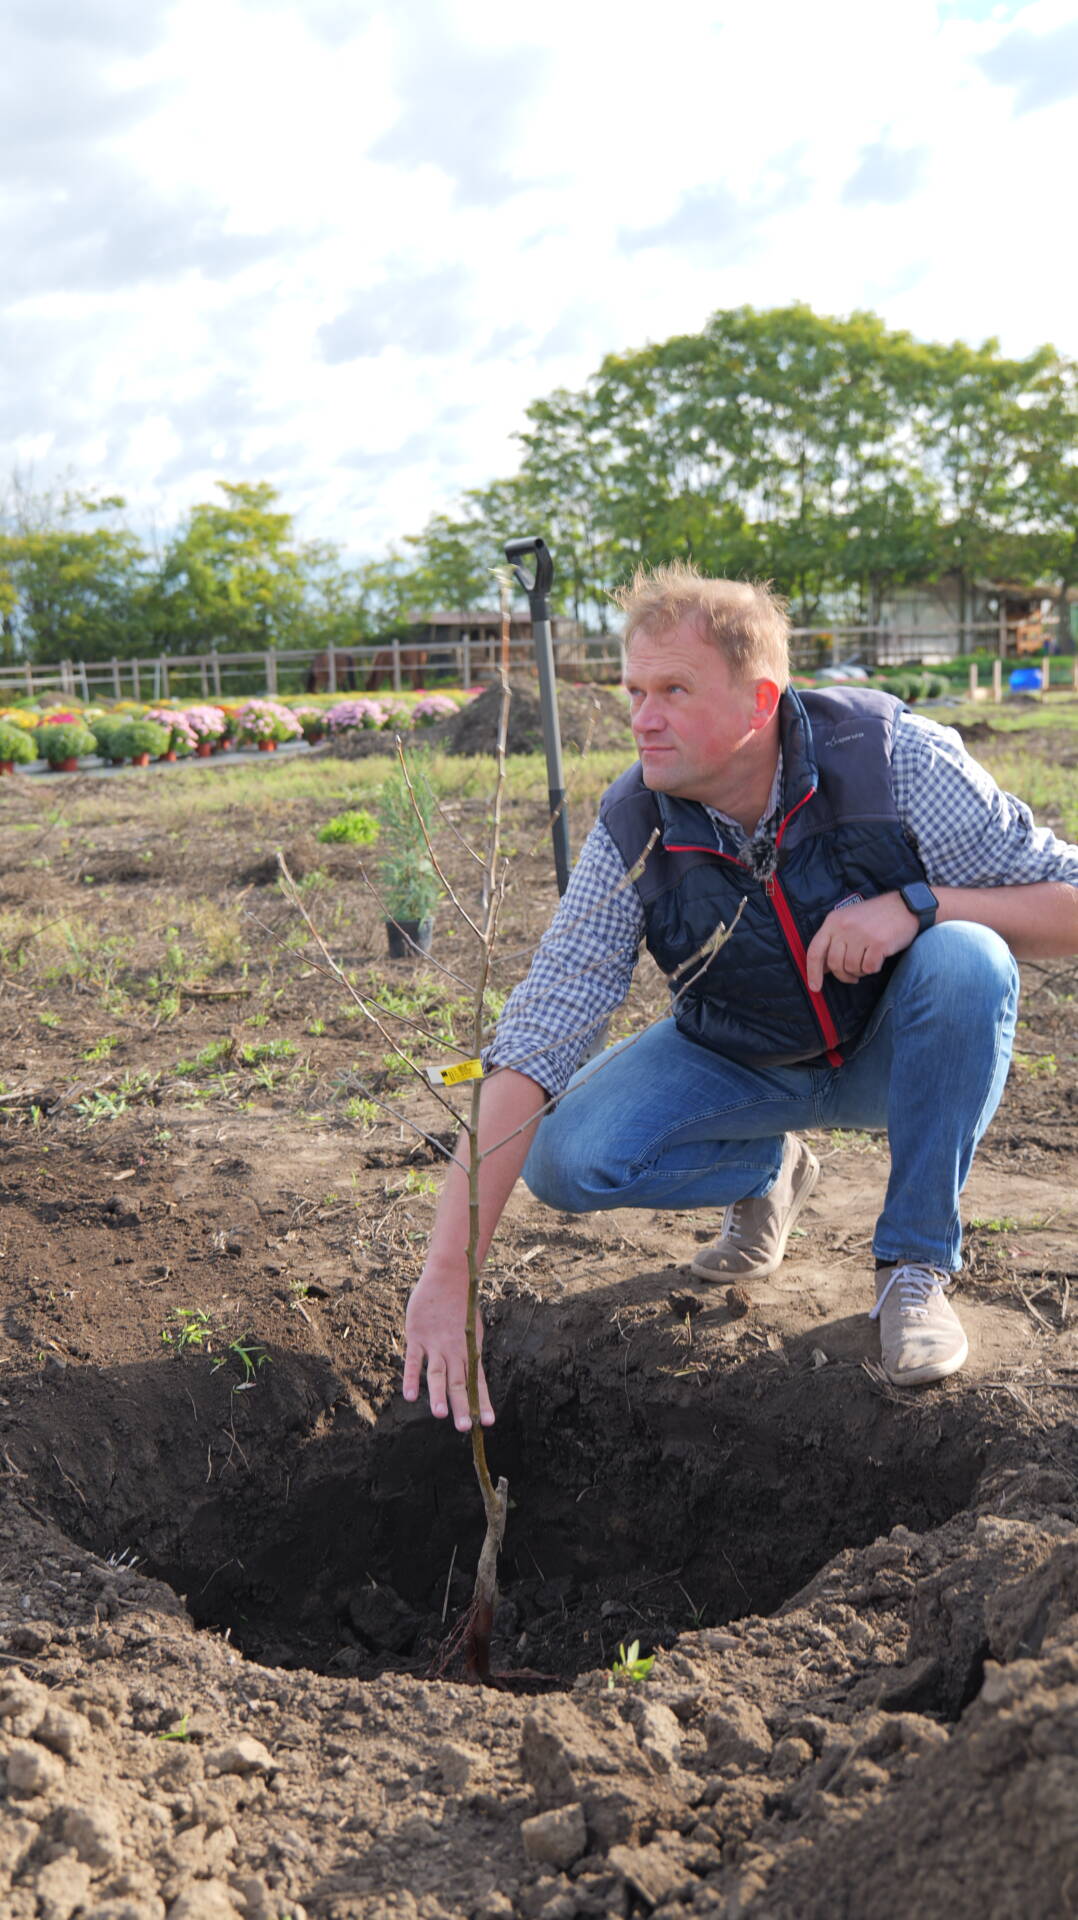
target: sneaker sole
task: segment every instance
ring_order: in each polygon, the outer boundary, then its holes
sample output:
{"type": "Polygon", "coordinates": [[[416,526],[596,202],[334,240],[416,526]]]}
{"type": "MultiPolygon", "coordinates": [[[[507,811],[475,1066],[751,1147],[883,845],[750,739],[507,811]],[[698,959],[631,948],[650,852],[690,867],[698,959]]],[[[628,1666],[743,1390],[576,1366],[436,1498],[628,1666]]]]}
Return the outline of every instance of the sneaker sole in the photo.
{"type": "Polygon", "coordinates": [[[776,1272],[784,1259],[788,1239],[802,1209],[814,1191],[820,1174],[820,1162],[807,1148],[810,1164],[809,1175],[792,1205],[779,1241],[776,1255],[770,1263],[747,1269],[725,1271],[703,1265],[699,1258],[692,1261],[689,1268],[692,1273],[706,1280],[734,1285],[768,1278],[776,1272]]]}
{"type": "Polygon", "coordinates": [[[962,1367],[967,1359],[969,1351],[968,1340],[964,1339],[961,1349],[947,1359],[901,1373],[891,1372],[884,1366],[883,1371],[894,1386],[903,1387],[934,1383],[947,1377],[962,1367]]]}

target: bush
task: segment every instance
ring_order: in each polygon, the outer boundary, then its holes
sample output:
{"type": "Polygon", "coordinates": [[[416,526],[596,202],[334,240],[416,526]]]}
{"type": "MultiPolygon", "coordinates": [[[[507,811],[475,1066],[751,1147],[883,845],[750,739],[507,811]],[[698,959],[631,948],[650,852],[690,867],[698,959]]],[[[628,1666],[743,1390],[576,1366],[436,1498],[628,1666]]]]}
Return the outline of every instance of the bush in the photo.
{"type": "Polygon", "coordinates": [[[0,761],[8,761],[18,763],[30,763],[36,760],[38,752],[35,742],[36,730],[28,730],[24,727],[12,724],[0,719],[0,761]]]}
{"type": "Polygon", "coordinates": [[[110,744],[110,757],[132,759],[143,753],[148,753],[153,757],[158,757],[168,750],[169,730],[156,722],[145,719],[137,719],[125,723],[113,733],[110,744]]]}
{"type": "Polygon", "coordinates": [[[91,754],[96,751],[96,742],[93,734],[81,721],[73,720],[39,725],[32,737],[38,754],[52,766],[56,766],[69,759],[91,754]]]}
{"type": "Polygon", "coordinates": [[[351,810],[336,816],[319,828],[316,837],[319,842],[331,844],[369,845],[378,837],[379,823],[374,816],[363,810],[351,810]]]}

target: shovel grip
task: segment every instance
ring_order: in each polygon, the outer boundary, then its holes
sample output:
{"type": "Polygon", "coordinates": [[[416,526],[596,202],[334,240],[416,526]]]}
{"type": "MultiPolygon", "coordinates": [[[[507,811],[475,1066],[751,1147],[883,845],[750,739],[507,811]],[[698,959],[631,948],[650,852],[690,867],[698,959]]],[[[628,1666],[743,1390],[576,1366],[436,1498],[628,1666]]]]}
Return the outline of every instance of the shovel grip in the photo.
{"type": "Polygon", "coordinates": [[[518,583],[529,597],[538,596],[545,599],[549,592],[554,573],[552,555],[541,537],[527,537],[509,541],[504,545],[505,556],[512,568],[518,583]],[[529,581],[522,567],[515,563],[530,555],[535,555],[535,581],[529,581]]]}

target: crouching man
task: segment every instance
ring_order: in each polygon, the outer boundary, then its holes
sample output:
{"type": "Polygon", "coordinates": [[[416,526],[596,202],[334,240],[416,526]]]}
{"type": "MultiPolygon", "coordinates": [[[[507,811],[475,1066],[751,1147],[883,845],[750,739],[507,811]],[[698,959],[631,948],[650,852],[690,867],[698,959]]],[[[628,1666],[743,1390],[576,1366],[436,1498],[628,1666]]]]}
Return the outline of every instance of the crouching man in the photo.
{"type": "MultiPolygon", "coordinates": [[[[622,595],[632,729],[640,759],[606,792],[565,894],[525,979],[510,996],[487,1062],[480,1145],[494,1148],[481,1173],[481,1258],[518,1176],[549,1206],[579,1212],[622,1207],[716,1209],[722,1228],[691,1264],[701,1280],[750,1286],[775,1272],[820,1166],[798,1134],[803,1129],[887,1129],[891,1169],[874,1236],[874,1302],[885,1374],[902,1387],[937,1381],[962,1366],[969,1349],[949,1295],[961,1263],[960,1195],[1007,1078],[1016,1020],[1019,960],[1078,951],[1078,849],[1058,840],[972,761],[957,736],[877,690],[847,686],[799,694],[789,686],[788,627],[783,605],[762,587],[704,577],[678,564],[639,575],[622,595]],[[626,996],[642,941],[674,984],[670,1019],[583,1064],[594,1036],[626,996]],[[687,966],[720,922],[728,926],[741,909],[735,933],[708,961],[687,966]]],[[[468,1428],[465,1333],[467,1184],[462,1167],[450,1166],[425,1266],[407,1307],[404,1397],[418,1399],[425,1367],[431,1412],[468,1428]]],[[[495,1417],[482,1383],[483,1421],[495,1417]]]]}

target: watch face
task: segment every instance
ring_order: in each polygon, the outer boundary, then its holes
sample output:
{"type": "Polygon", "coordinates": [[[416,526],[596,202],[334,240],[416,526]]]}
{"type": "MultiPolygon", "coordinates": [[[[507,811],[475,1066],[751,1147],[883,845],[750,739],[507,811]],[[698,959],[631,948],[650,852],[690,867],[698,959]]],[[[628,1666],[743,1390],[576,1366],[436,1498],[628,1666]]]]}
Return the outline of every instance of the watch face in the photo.
{"type": "Polygon", "coordinates": [[[901,890],[903,899],[911,911],[917,914],[934,913],[938,908],[938,902],[935,895],[927,884],[918,882],[905,887],[901,890]]]}

